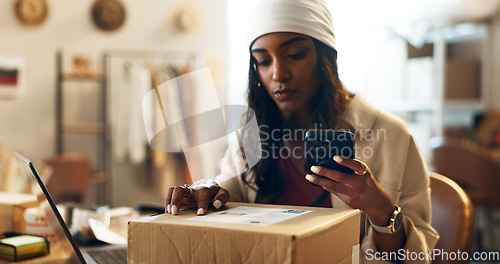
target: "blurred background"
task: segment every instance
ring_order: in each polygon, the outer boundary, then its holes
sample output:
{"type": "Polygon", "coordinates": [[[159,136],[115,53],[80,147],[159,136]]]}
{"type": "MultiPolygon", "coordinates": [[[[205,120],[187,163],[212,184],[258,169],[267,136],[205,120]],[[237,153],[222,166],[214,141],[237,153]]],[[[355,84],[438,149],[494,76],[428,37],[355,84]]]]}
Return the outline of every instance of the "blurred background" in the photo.
{"type": "MultiPolygon", "coordinates": [[[[143,125],[141,103],[144,94],[162,82],[191,71],[209,67],[220,104],[246,104],[245,97],[249,54],[246,39],[246,29],[252,18],[246,19],[250,10],[259,1],[211,0],[83,0],[75,1],[53,0],[2,0],[0,4],[0,147],[17,151],[49,169],[50,179],[48,184],[54,193],[61,193],[60,200],[71,200],[86,204],[107,204],[111,206],[133,206],[139,203],[162,203],[168,186],[191,181],[183,153],[162,153],[153,151],[148,144],[143,125]],[[79,175],[63,186],[58,178],[68,174],[79,175]]],[[[377,106],[402,118],[416,137],[429,168],[434,169],[432,150],[442,143],[439,139],[451,137],[478,147],[499,165],[500,125],[500,62],[500,0],[354,0],[350,1],[326,0],[332,12],[339,53],[339,75],[349,90],[362,94],[377,106]]],[[[3,180],[1,191],[19,190],[18,182],[3,180]]],[[[216,175],[218,160],[210,168],[216,175]]],[[[7,172],[5,159],[0,168],[7,172]]],[[[223,153],[223,144],[215,150],[223,153]]]]}

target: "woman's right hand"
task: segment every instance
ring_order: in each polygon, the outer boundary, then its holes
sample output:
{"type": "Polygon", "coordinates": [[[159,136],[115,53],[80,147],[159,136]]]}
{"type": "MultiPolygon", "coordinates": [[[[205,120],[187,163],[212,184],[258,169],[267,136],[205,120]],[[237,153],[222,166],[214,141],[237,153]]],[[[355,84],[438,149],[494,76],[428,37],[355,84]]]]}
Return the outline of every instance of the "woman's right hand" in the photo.
{"type": "Polygon", "coordinates": [[[230,196],[228,191],[218,185],[214,180],[207,179],[196,181],[191,187],[187,185],[183,186],[170,187],[167,192],[165,213],[170,213],[174,215],[178,213],[179,209],[183,209],[198,206],[197,215],[202,215],[206,214],[209,204],[212,204],[217,210],[228,201],[230,196]]]}

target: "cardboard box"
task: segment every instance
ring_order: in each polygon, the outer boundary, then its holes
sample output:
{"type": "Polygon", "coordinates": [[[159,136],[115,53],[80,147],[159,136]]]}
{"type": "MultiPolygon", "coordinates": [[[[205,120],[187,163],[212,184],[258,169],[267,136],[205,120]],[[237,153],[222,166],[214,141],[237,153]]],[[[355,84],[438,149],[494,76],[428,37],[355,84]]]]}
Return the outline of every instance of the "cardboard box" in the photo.
{"type": "Polygon", "coordinates": [[[164,214],[130,221],[128,232],[128,263],[265,263],[357,263],[359,255],[360,210],[342,209],[237,203],[229,203],[218,211],[210,208],[207,217],[197,217],[195,209],[183,210],[177,215],[164,214]],[[281,217],[292,217],[296,217],[273,224],[268,224],[274,219],[281,217]],[[276,209],[271,214],[268,209],[276,209]],[[264,214],[257,210],[267,210],[264,214]],[[212,218],[210,222],[205,220],[212,218]]]}
{"type": "Polygon", "coordinates": [[[472,61],[448,61],[446,65],[445,88],[445,99],[479,99],[481,95],[480,70],[480,66],[478,62],[472,61]]]}
{"type": "Polygon", "coordinates": [[[430,43],[426,43],[421,46],[423,47],[417,48],[413,46],[408,42],[407,43],[407,55],[408,59],[415,58],[428,57],[432,57],[434,52],[434,44],[430,43]]]}
{"type": "Polygon", "coordinates": [[[0,232],[11,232],[13,231],[21,233],[25,232],[25,226],[24,213],[25,209],[38,206],[39,204],[35,196],[36,195],[17,193],[12,193],[0,192],[0,232]]]}

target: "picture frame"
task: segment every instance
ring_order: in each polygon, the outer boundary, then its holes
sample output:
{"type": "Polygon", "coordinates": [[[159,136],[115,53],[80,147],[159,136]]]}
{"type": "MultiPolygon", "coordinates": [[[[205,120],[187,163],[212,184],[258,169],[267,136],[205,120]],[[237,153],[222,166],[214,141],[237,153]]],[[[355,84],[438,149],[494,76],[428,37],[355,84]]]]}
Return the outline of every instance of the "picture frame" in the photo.
{"type": "Polygon", "coordinates": [[[24,58],[17,56],[4,56],[0,55],[0,100],[4,99],[9,100],[18,100],[24,98],[25,94],[25,62],[24,58]]]}

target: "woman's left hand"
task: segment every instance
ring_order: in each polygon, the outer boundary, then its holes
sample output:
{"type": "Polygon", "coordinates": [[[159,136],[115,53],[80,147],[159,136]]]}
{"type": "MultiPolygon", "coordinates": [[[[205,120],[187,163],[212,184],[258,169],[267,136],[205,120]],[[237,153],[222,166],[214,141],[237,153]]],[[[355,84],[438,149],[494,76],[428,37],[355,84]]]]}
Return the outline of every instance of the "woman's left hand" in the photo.
{"type": "Polygon", "coordinates": [[[361,210],[369,216],[373,224],[383,226],[387,225],[392,212],[394,211],[394,203],[388,194],[378,183],[373,176],[369,167],[364,163],[356,159],[351,159],[335,156],[334,160],[339,164],[352,169],[355,173],[352,174],[344,173],[318,166],[312,166],[311,169],[316,175],[307,174],[306,179],[313,183],[321,186],[326,190],[336,195],[345,203],[352,208],[361,210]],[[320,175],[324,177],[316,176],[320,175]]]}

